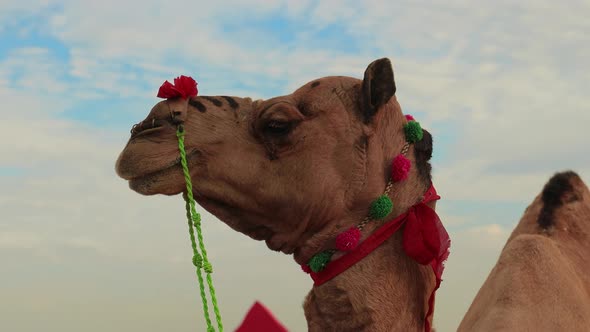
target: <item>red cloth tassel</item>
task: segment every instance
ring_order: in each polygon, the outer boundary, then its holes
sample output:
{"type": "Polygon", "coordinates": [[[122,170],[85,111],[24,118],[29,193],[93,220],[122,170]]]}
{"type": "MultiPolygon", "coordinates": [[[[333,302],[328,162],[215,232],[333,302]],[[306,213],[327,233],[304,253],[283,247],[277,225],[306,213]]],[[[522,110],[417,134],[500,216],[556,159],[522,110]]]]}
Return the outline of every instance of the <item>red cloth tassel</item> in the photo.
{"type": "Polygon", "coordinates": [[[191,97],[194,97],[198,94],[197,83],[192,77],[182,75],[174,79],[174,85],[166,80],[159,89],[157,97],[162,98],[175,98],[180,97],[184,99],[191,97]]]}
{"type": "Polygon", "coordinates": [[[250,309],[247,314],[242,323],[235,331],[236,332],[288,332],[288,331],[274,316],[267,308],[257,301],[256,301],[250,309]]]}

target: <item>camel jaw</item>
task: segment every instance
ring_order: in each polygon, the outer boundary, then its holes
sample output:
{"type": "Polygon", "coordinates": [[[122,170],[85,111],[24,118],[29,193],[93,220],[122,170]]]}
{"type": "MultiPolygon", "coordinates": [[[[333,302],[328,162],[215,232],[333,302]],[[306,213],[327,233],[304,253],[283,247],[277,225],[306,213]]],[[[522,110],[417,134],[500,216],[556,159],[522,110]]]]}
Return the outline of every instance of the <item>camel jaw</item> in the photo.
{"type": "Polygon", "coordinates": [[[128,179],[129,188],[142,195],[148,196],[160,194],[165,195],[177,195],[185,190],[184,179],[180,167],[173,166],[144,175],[135,177],[128,179]]]}
{"type": "MultiPolygon", "coordinates": [[[[116,164],[116,172],[122,178],[128,181],[130,189],[138,193],[146,196],[159,194],[168,195],[176,195],[185,191],[186,187],[184,176],[180,162],[180,156],[171,157],[159,156],[152,158],[143,158],[154,162],[140,163],[136,162],[137,158],[133,151],[129,151],[127,147],[121,154],[116,164]]],[[[187,161],[189,168],[195,164],[201,152],[193,148],[187,155],[187,161]]]]}

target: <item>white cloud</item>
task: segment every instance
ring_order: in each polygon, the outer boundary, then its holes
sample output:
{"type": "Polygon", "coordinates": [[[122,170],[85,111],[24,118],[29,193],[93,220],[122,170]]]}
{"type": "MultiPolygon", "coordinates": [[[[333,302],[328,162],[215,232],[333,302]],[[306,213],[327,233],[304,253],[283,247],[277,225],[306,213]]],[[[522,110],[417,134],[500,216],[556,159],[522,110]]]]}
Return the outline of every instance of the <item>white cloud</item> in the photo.
{"type": "MultiPolygon", "coordinates": [[[[485,160],[483,156],[476,159],[470,159],[466,160],[456,159],[451,162],[447,163],[446,167],[440,167],[434,170],[434,177],[437,188],[446,199],[456,200],[473,201],[528,202],[539,193],[545,184],[555,172],[567,170],[572,162],[564,160],[553,167],[543,167],[536,169],[511,172],[507,171],[496,172],[488,166],[496,161],[493,157],[485,160]]],[[[587,178],[590,173],[590,167],[578,167],[577,170],[581,177],[588,183],[587,178]]],[[[533,168],[528,165],[528,169],[533,168]]]]}
{"type": "Polygon", "coordinates": [[[52,95],[59,95],[64,93],[66,89],[66,83],[56,79],[63,71],[63,66],[50,56],[48,49],[39,47],[23,47],[8,53],[7,58],[0,62],[0,76],[5,77],[7,80],[14,77],[14,81],[9,82],[11,86],[39,94],[52,95]]]}
{"type": "Polygon", "coordinates": [[[6,232],[0,232],[0,248],[5,249],[38,249],[41,242],[38,235],[33,233],[18,232],[12,231],[6,232]]]}

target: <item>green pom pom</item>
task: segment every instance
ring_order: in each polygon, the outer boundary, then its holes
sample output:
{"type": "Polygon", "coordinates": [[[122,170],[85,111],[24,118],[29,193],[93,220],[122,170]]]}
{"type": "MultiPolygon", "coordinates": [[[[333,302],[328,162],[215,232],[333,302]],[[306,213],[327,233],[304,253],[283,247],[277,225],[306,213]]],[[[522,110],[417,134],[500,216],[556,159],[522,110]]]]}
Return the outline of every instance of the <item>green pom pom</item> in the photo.
{"type": "Polygon", "coordinates": [[[393,204],[390,198],[386,195],[382,195],[374,201],[371,205],[370,209],[369,214],[372,219],[382,219],[386,217],[386,216],[390,214],[393,208],[393,204]]]}
{"type": "Polygon", "coordinates": [[[330,262],[333,253],[328,251],[324,251],[317,254],[312,257],[308,263],[309,268],[314,272],[318,272],[324,269],[326,265],[330,262]]]}
{"type": "Polygon", "coordinates": [[[420,122],[413,121],[409,121],[408,123],[404,125],[404,130],[407,142],[414,143],[420,141],[423,137],[423,131],[419,123],[420,122]]]}

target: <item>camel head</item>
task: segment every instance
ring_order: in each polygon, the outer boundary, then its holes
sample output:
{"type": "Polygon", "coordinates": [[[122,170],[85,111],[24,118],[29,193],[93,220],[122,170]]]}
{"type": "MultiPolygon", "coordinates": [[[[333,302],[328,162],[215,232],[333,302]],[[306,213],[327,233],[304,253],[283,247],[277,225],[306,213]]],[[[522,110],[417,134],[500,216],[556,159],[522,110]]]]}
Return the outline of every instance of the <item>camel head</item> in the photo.
{"type": "MultiPolygon", "coordinates": [[[[294,253],[298,262],[304,262],[334,234],[357,223],[365,216],[370,202],[382,193],[390,174],[391,160],[402,148],[405,142],[403,126],[406,121],[395,96],[396,88],[392,67],[389,59],[379,59],[367,66],[363,80],[339,76],[319,78],[303,85],[291,94],[264,100],[225,96],[204,96],[170,99],[157,103],[143,121],[133,127],[129,141],[117,160],[116,169],[119,176],[128,181],[131,189],[143,195],[163,194],[174,195],[185,191],[185,184],[180,165],[176,132],[178,124],[184,124],[185,143],[196,202],[232,228],[257,240],[265,240],[269,248],[289,254],[294,253]]],[[[408,156],[415,163],[418,158],[419,167],[413,168],[409,176],[408,192],[398,193],[413,204],[423,193],[429,181],[431,144],[430,135],[424,131],[422,158],[413,152],[419,148],[417,143],[408,156]],[[422,178],[424,185],[416,186],[417,180],[422,178]]]]}

